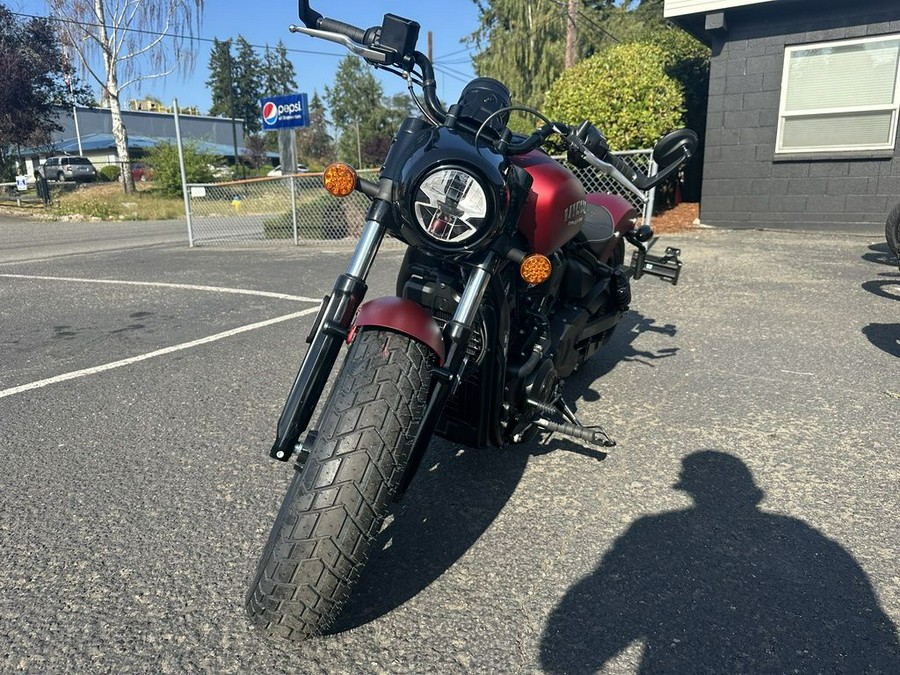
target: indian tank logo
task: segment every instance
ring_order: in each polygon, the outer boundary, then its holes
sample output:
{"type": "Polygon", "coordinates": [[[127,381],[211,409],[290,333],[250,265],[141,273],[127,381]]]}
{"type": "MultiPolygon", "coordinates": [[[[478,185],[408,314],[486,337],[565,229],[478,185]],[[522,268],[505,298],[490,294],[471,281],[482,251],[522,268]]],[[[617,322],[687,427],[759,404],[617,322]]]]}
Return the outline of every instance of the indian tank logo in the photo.
{"type": "Polygon", "coordinates": [[[581,200],[572,204],[566,208],[564,216],[565,224],[568,227],[582,227],[585,219],[586,211],[586,200],[581,200]]]}
{"type": "Polygon", "coordinates": [[[270,101],[264,104],[262,112],[263,119],[266,124],[271,125],[275,124],[278,120],[279,114],[278,106],[270,101]]]}

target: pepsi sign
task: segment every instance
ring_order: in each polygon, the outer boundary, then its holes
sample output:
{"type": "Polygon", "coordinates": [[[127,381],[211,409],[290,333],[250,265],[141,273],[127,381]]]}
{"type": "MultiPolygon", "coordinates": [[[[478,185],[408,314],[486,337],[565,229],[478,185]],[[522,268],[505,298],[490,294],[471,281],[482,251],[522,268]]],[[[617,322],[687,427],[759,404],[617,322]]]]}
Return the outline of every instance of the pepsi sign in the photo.
{"type": "Polygon", "coordinates": [[[260,99],[262,126],[263,131],[286,128],[307,127],[309,122],[308,117],[308,109],[307,94],[302,93],[270,97],[260,99]]]}

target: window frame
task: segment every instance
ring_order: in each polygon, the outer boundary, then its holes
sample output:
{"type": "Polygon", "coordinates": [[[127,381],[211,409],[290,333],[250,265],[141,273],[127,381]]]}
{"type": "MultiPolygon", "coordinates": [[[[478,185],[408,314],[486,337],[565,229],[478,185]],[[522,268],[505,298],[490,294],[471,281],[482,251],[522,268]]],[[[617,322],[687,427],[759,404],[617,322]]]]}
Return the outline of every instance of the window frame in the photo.
{"type": "Polygon", "coordinates": [[[775,156],[821,154],[841,154],[866,153],[881,151],[893,151],[897,142],[898,122],[900,122],[900,45],[898,45],[898,65],[894,78],[893,100],[891,104],[865,105],[848,107],[824,108],[786,112],[785,107],[788,93],[791,56],[792,52],[847,46],[877,42],[900,41],[900,32],[882,35],[785,46],[775,146],[775,156]],[[837,114],[845,114],[879,112],[891,111],[890,133],[888,141],[882,144],[863,144],[783,148],[784,125],[786,120],[807,117],[820,117],[837,114]]]}

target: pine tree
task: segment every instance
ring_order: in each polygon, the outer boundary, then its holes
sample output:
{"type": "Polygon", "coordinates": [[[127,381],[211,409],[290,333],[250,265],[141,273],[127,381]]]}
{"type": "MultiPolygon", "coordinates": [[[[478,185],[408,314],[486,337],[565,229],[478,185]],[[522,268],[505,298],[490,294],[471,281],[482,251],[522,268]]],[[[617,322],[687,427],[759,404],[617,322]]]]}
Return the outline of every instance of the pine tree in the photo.
{"type": "Polygon", "coordinates": [[[334,156],[334,142],[328,131],[328,122],[326,118],[326,110],[324,104],[318,94],[314,93],[309,104],[309,126],[297,131],[297,142],[298,156],[302,162],[310,166],[317,165],[323,166],[332,160],[334,156]]]}
{"type": "Polygon", "coordinates": [[[389,127],[387,110],[382,99],[382,87],[357,57],[348,54],[340,63],[333,87],[326,87],[326,96],[332,116],[332,121],[338,131],[337,155],[339,159],[356,164],[361,161],[363,166],[374,166],[380,164],[384,156],[382,149],[390,140],[393,130],[389,127]]]}
{"type": "Polygon", "coordinates": [[[230,39],[222,41],[213,38],[213,44],[210,56],[209,67],[209,79],[205,82],[211,91],[212,104],[209,110],[209,116],[231,116],[231,106],[233,93],[232,89],[233,79],[233,59],[231,51],[232,42],[230,39]]]}
{"type": "Polygon", "coordinates": [[[234,108],[235,116],[244,120],[244,126],[247,133],[255,133],[261,129],[259,100],[262,95],[264,67],[263,62],[257,54],[253,47],[243,36],[239,35],[236,42],[236,52],[233,70],[233,80],[235,101],[234,108]]]}
{"type": "Polygon", "coordinates": [[[264,52],[265,86],[265,95],[272,96],[293,93],[297,90],[296,73],[293,65],[288,56],[284,43],[280,40],[274,49],[270,49],[267,44],[264,52]]]}

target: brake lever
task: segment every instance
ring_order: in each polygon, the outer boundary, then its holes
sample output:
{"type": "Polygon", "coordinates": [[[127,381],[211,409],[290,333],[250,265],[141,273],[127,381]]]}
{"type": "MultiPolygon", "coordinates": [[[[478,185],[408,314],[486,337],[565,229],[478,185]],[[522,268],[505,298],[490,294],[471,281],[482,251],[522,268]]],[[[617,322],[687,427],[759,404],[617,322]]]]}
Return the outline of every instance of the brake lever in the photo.
{"type": "Polygon", "coordinates": [[[353,53],[360,56],[366,60],[381,64],[385,64],[390,63],[389,54],[385,52],[372,49],[358,44],[346,36],[331,32],[307,28],[303,26],[290,25],[288,30],[293,33],[302,33],[317,38],[333,42],[343,46],[353,53]]]}
{"type": "Polygon", "coordinates": [[[649,197],[635,185],[629,177],[624,174],[616,167],[612,164],[604,161],[597,157],[575,133],[571,133],[565,137],[566,142],[576,149],[588,163],[606,175],[609,175],[638,198],[641,202],[645,204],[649,201],[649,197]]]}

